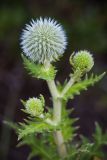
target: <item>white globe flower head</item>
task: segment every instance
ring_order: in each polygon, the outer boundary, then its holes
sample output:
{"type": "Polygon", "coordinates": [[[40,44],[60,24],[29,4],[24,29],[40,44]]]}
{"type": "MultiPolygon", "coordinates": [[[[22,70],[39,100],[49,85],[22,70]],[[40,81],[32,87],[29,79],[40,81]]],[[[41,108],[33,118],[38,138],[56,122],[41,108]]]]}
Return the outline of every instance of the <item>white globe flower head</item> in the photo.
{"type": "Polygon", "coordinates": [[[43,19],[41,18],[34,21],[33,19],[28,26],[27,24],[26,27],[23,31],[21,38],[21,46],[25,55],[26,56],[32,61],[38,63],[45,64],[43,63],[49,62],[49,63],[56,60],[63,55],[64,52],[66,48],[67,42],[66,34],[65,33],[61,25],[57,23],[57,22],[50,18],[45,18],[43,19]]]}

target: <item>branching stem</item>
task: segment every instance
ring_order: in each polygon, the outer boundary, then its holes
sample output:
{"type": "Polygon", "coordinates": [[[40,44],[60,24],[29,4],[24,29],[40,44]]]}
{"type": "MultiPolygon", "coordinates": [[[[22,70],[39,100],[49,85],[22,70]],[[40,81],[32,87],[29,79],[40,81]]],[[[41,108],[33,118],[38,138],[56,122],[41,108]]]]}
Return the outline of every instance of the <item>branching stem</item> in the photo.
{"type": "MultiPolygon", "coordinates": [[[[59,93],[57,89],[54,81],[47,81],[48,86],[51,94],[52,95],[53,105],[53,121],[58,124],[59,123],[61,122],[61,118],[62,104],[61,99],[58,97],[60,97],[59,93]]],[[[65,147],[63,136],[61,131],[55,131],[54,136],[58,151],[59,154],[61,158],[64,158],[67,154],[66,145],[65,147]]]]}
{"type": "Polygon", "coordinates": [[[64,88],[61,94],[62,98],[64,95],[73,84],[74,84],[75,80],[74,78],[70,78],[70,79],[64,88]]]}

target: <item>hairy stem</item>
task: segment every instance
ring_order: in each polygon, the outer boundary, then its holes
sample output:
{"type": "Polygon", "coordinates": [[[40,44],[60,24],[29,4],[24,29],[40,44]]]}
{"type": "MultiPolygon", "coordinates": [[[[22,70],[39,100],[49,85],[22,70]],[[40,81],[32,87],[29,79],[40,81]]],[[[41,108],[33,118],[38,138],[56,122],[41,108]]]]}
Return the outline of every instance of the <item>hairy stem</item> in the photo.
{"type": "MultiPolygon", "coordinates": [[[[59,94],[54,81],[47,81],[48,86],[51,94],[52,95],[53,105],[53,121],[57,123],[57,124],[61,122],[61,118],[62,104],[60,97],[59,99],[59,94]]],[[[58,152],[61,158],[64,158],[67,154],[66,145],[65,147],[63,136],[61,131],[55,131],[54,134],[55,141],[57,146],[58,152]]]]}
{"type": "Polygon", "coordinates": [[[74,84],[75,80],[74,78],[70,78],[70,79],[64,88],[61,95],[63,98],[64,95],[73,84],[74,84]]]}
{"type": "Polygon", "coordinates": [[[55,84],[54,80],[50,80],[52,81],[47,81],[48,86],[53,99],[56,98],[58,98],[59,94],[55,84]]]}
{"type": "Polygon", "coordinates": [[[63,136],[61,131],[57,131],[55,132],[54,133],[55,143],[56,143],[59,155],[60,155],[61,159],[65,158],[67,154],[66,145],[65,147],[63,136]]]}
{"type": "Polygon", "coordinates": [[[61,97],[64,97],[65,94],[74,83],[79,81],[81,77],[81,72],[79,70],[75,71],[75,72],[72,76],[71,75],[69,81],[68,82],[65,86],[63,90],[62,89],[61,97]]]}

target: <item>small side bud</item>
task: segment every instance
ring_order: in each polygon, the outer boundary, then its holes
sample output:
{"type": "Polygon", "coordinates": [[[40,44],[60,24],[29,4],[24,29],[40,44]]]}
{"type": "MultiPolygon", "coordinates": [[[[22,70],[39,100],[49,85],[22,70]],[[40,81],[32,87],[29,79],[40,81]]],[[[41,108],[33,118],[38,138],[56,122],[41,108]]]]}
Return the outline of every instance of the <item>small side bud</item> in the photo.
{"type": "Polygon", "coordinates": [[[44,98],[41,94],[40,97],[41,98],[29,98],[26,102],[25,106],[26,112],[35,117],[35,116],[38,117],[43,113],[44,109],[45,101],[44,103],[44,98]]]}
{"type": "Polygon", "coordinates": [[[78,52],[74,54],[73,52],[73,55],[70,56],[70,63],[73,67],[74,71],[77,70],[81,70],[79,71],[83,74],[89,72],[92,68],[94,64],[94,61],[92,55],[90,54],[91,53],[85,50],[82,51],[78,51],[78,52]]]}

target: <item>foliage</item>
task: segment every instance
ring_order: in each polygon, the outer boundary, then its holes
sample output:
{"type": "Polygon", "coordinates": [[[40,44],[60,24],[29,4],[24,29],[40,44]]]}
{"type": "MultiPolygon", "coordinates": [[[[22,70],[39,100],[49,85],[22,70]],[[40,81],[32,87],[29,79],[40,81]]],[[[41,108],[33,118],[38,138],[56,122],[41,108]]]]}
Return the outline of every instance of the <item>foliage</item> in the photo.
{"type": "Polygon", "coordinates": [[[42,134],[41,134],[37,136],[34,135],[36,134],[34,134],[24,137],[22,141],[20,143],[19,141],[18,147],[25,145],[26,145],[30,146],[31,150],[31,152],[28,157],[28,160],[29,160],[38,155],[44,160],[51,160],[52,158],[56,160],[59,160],[59,157],[57,153],[55,144],[53,142],[54,140],[52,138],[52,134],[50,133],[44,134],[46,133],[42,134]],[[51,143],[50,141],[51,138],[51,143]]]}
{"type": "Polygon", "coordinates": [[[22,55],[23,60],[25,68],[27,69],[30,75],[39,79],[48,80],[53,80],[55,78],[56,72],[55,67],[51,65],[47,68],[42,64],[36,64],[33,62],[32,62],[26,58],[26,57],[22,55]]]}
{"type": "Polygon", "coordinates": [[[66,110],[66,109],[63,105],[62,116],[62,121],[61,128],[64,138],[65,143],[72,141],[75,136],[76,136],[76,132],[78,128],[78,127],[75,126],[76,121],[77,123],[78,118],[69,118],[73,111],[73,109],[66,110]]]}
{"type": "Polygon", "coordinates": [[[79,95],[82,90],[87,90],[87,87],[92,86],[97,82],[101,80],[105,74],[105,72],[100,75],[99,76],[95,75],[92,74],[89,78],[87,77],[83,80],[75,84],[67,90],[67,91],[64,95],[63,97],[65,100],[69,98],[72,99],[73,99],[75,95],[79,95]]]}
{"type": "Polygon", "coordinates": [[[103,133],[101,128],[97,122],[96,125],[96,126],[93,138],[93,140],[91,141],[87,138],[83,136],[81,136],[80,141],[79,143],[78,140],[75,144],[71,144],[71,146],[69,146],[69,153],[66,159],[67,160],[71,160],[69,159],[76,160],[87,160],[85,159],[90,160],[95,158],[95,157],[99,159],[101,159],[105,157],[105,154],[103,150],[102,151],[102,147],[106,144],[107,144],[107,135],[106,131],[105,133],[103,133]]]}
{"type": "MultiPolygon", "coordinates": [[[[68,88],[62,97],[61,96],[63,92],[63,91],[69,83],[69,82],[65,81],[65,82],[62,86],[59,82],[57,85],[57,89],[60,95],[58,96],[61,98],[62,106],[62,113],[61,111],[62,118],[61,122],[56,124],[53,119],[52,116],[53,113],[51,109],[48,108],[48,112],[47,115],[49,116],[45,116],[46,113],[43,113],[39,116],[36,115],[32,117],[32,115],[26,119],[25,119],[23,123],[19,123],[17,131],[18,133],[18,138],[20,141],[18,146],[24,145],[28,145],[31,149],[31,153],[29,154],[28,159],[29,160],[38,155],[44,160],[52,160],[50,159],[60,160],[62,159],[59,155],[57,151],[57,144],[54,140],[53,133],[57,131],[57,130],[61,131],[64,139],[64,145],[65,143],[68,150],[68,154],[64,157],[63,158],[65,160],[90,160],[96,156],[97,157],[103,157],[102,146],[105,144],[107,144],[106,140],[107,136],[107,133],[103,134],[101,129],[99,125],[97,123],[95,132],[93,136],[93,140],[91,143],[89,139],[83,136],[82,135],[80,141],[73,142],[77,133],[78,126],[75,126],[75,122],[79,119],[77,118],[70,118],[71,113],[72,115],[73,110],[71,109],[66,109],[66,104],[68,100],[69,99],[73,99],[75,95],[79,95],[82,90],[87,90],[88,87],[93,85],[97,82],[102,79],[105,74],[105,71],[104,73],[99,75],[95,75],[91,74],[90,78],[86,75],[84,79],[81,78],[81,72],[80,72],[77,77],[77,82],[75,79],[75,83],[68,87],[68,88]],[[51,123],[48,123],[47,119],[51,121],[51,123]],[[47,151],[48,149],[48,153],[47,155],[47,151]]],[[[29,70],[30,74],[38,78],[44,79],[48,81],[54,79],[55,75],[55,69],[48,70],[48,71],[39,64],[37,65],[32,62],[30,62],[27,58],[23,57],[25,67],[29,70]]],[[[71,78],[76,75],[79,71],[78,69],[78,72],[73,73],[71,78]]],[[[23,111],[27,113],[26,108],[26,104],[24,103],[25,108],[23,111]]],[[[36,106],[31,108],[32,109],[36,107],[36,106]]],[[[33,109],[32,111],[33,114],[33,109]]]]}
{"type": "MultiPolygon", "coordinates": [[[[27,59],[25,56],[22,56],[24,63],[25,67],[29,72],[32,76],[46,80],[49,85],[50,91],[53,95],[54,92],[53,102],[58,100],[61,104],[61,121],[59,122],[54,119],[54,114],[52,109],[48,108],[47,114],[44,107],[45,103],[43,96],[38,99],[36,98],[31,98],[26,101],[21,100],[25,108],[21,110],[27,113],[27,118],[22,122],[17,125],[7,123],[15,129],[18,136],[18,140],[20,140],[18,146],[27,145],[31,147],[31,151],[28,157],[28,160],[32,159],[33,157],[38,156],[43,160],[52,160],[50,159],[60,160],[64,159],[65,160],[90,160],[96,157],[102,158],[104,155],[102,151],[102,146],[107,144],[107,133],[103,134],[102,130],[98,124],[96,124],[96,129],[93,135],[93,140],[91,141],[87,138],[83,136],[80,136],[80,141],[74,139],[76,138],[77,132],[78,127],[75,122],[77,122],[78,118],[69,118],[73,111],[73,109],[66,109],[67,103],[69,99],[73,99],[75,95],[79,95],[82,90],[87,90],[88,87],[93,85],[104,77],[105,72],[99,75],[90,74],[91,76],[86,75],[83,80],[83,75],[80,70],[76,69],[75,68],[74,73],[72,73],[69,81],[66,80],[63,85],[58,82],[57,86],[53,85],[53,79],[55,78],[56,72],[55,68],[51,65],[48,69],[47,67],[41,64],[36,64],[27,59]],[[67,151],[67,155],[59,155],[59,151],[61,147],[57,145],[55,133],[57,133],[58,130],[63,136],[63,143],[62,145],[66,146],[67,151]],[[41,109],[42,106],[42,111],[41,109]]],[[[55,104],[58,105],[58,103],[55,104]]]]}
{"type": "Polygon", "coordinates": [[[34,119],[30,120],[25,120],[25,123],[20,123],[20,125],[18,131],[18,135],[19,133],[18,139],[20,139],[24,137],[25,136],[35,133],[41,133],[45,131],[48,131],[49,132],[53,130],[56,130],[56,127],[48,124],[46,122],[42,121],[41,120],[37,121],[34,119]]]}
{"type": "MultiPolygon", "coordinates": [[[[67,148],[68,146],[68,153],[67,157],[64,158],[64,160],[87,160],[85,159],[89,160],[93,159],[95,157],[102,158],[100,159],[104,158],[106,153],[102,150],[103,145],[107,145],[107,132],[103,133],[101,128],[97,122],[96,124],[95,131],[93,135],[93,139],[91,141],[87,138],[81,135],[80,137],[80,141],[73,142],[73,139],[75,139],[72,133],[72,131],[68,133],[68,127],[69,129],[73,126],[67,126],[67,121],[65,126],[64,124],[61,130],[66,132],[66,136],[64,136],[65,140],[66,143],[68,143],[67,148]],[[71,135],[72,139],[69,139],[70,135],[71,135]]],[[[29,160],[38,155],[44,160],[51,160],[52,158],[56,160],[61,160],[57,152],[56,147],[52,133],[53,132],[45,132],[44,131],[38,134],[34,132],[31,134],[27,134],[23,136],[21,140],[17,146],[18,147],[25,145],[28,145],[31,149],[31,151],[28,157],[28,160],[29,160]],[[48,154],[47,152],[48,150],[48,154]]],[[[11,123],[11,122],[6,123],[7,125],[12,127],[17,131],[19,128],[19,126],[11,123]],[[16,127],[13,127],[14,126],[16,127]]],[[[68,120],[71,121],[71,119],[68,120]]],[[[63,135],[64,135],[64,133],[63,131],[63,135]]]]}

